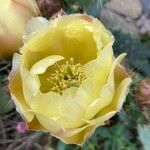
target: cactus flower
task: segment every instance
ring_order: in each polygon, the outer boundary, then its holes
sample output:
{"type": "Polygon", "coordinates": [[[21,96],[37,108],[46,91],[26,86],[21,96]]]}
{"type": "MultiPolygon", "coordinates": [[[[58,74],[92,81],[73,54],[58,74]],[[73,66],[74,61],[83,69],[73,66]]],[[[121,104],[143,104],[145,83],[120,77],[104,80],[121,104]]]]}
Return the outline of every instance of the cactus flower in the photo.
{"type": "Polygon", "coordinates": [[[72,15],[65,15],[50,21],[40,17],[32,19],[27,25],[27,31],[23,38],[25,42],[23,46],[20,50],[20,54],[15,54],[13,58],[13,65],[9,78],[9,86],[12,98],[16,105],[17,110],[24,118],[28,125],[29,129],[47,131],[64,142],[67,143],[82,145],[85,141],[85,139],[91,135],[96,128],[103,125],[122,108],[123,103],[128,92],[131,79],[124,67],[120,64],[126,54],[122,54],[116,58],[114,56],[112,47],[114,40],[113,36],[103,25],[100,21],[95,18],[86,15],[78,14],[72,15]]]}

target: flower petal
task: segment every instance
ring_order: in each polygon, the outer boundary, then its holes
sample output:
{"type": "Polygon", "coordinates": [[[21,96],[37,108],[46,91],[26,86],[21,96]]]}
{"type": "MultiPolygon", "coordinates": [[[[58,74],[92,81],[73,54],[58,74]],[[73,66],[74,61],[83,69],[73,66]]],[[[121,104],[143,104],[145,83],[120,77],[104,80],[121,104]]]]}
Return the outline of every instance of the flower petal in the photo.
{"type": "Polygon", "coordinates": [[[106,47],[109,45],[110,45],[112,46],[114,42],[114,37],[110,31],[106,29],[102,23],[97,19],[95,19],[94,18],[93,23],[96,27],[96,28],[93,33],[94,38],[96,43],[97,43],[97,48],[99,51],[100,52],[106,47]]]}
{"type": "Polygon", "coordinates": [[[113,51],[111,44],[110,44],[106,46],[100,54],[98,54],[98,58],[95,59],[89,62],[83,66],[83,70],[85,74],[89,77],[93,76],[92,77],[97,73],[95,72],[100,72],[102,70],[107,69],[103,72],[107,72],[105,74],[110,72],[111,67],[114,60],[113,51]]]}
{"type": "Polygon", "coordinates": [[[54,135],[61,136],[63,133],[64,135],[65,129],[59,125],[56,121],[44,115],[39,113],[35,113],[36,116],[41,125],[52,134],[54,135]]]}
{"type": "Polygon", "coordinates": [[[124,101],[129,89],[129,86],[132,80],[130,79],[132,78],[127,78],[125,79],[120,83],[115,92],[115,93],[114,97],[112,101],[109,105],[105,107],[101,110],[100,111],[97,115],[98,116],[104,115],[110,112],[111,111],[118,111],[120,110],[122,106],[124,101]]]}
{"type": "Polygon", "coordinates": [[[119,110],[120,110],[122,106],[124,101],[125,101],[125,98],[129,90],[129,85],[130,85],[132,81],[131,78],[127,78],[123,80],[118,87],[115,92],[115,95],[113,101],[112,101],[115,106],[116,104],[116,109],[119,110]]]}
{"type": "MultiPolygon", "coordinates": [[[[87,79],[84,81],[83,82],[79,88],[76,99],[77,101],[83,109],[87,109],[87,108],[90,104],[92,105],[94,104],[91,104],[94,100],[99,99],[102,87],[103,87],[105,83],[107,83],[108,78],[111,67],[113,63],[113,53],[111,45],[110,44],[108,48],[107,46],[107,50],[103,50],[101,54],[97,59],[92,61],[88,63],[83,66],[83,70],[87,76],[87,79]]],[[[109,91],[108,89],[107,91],[109,91]]]]}
{"type": "Polygon", "coordinates": [[[36,98],[36,97],[40,91],[40,82],[38,76],[36,75],[31,74],[23,65],[20,68],[22,81],[23,93],[26,101],[29,106],[31,106],[31,104],[36,98]]]}
{"type": "Polygon", "coordinates": [[[61,115],[60,116],[57,120],[63,127],[68,128],[76,128],[81,126],[85,123],[82,120],[83,116],[84,118],[84,114],[85,112],[83,110],[74,98],[71,97],[73,96],[63,95],[61,98],[61,103],[59,109],[61,115]]]}
{"type": "Polygon", "coordinates": [[[37,118],[38,117],[34,117],[32,121],[31,122],[27,122],[28,125],[28,129],[33,130],[39,130],[46,131],[46,130],[40,123],[37,118]]]}
{"type": "Polygon", "coordinates": [[[88,106],[85,114],[85,118],[88,119],[92,119],[101,109],[110,104],[113,98],[114,92],[111,88],[112,87],[108,84],[110,83],[108,83],[104,85],[101,91],[100,98],[95,100],[96,101],[94,101],[88,106]]]}
{"type": "Polygon", "coordinates": [[[31,71],[30,69],[31,74],[43,74],[46,70],[47,68],[59,61],[63,59],[64,59],[64,57],[57,55],[52,55],[50,56],[49,56],[39,61],[32,66],[31,71]]]}
{"type": "Polygon", "coordinates": [[[82,128],[80,132],[77,133],[72,136],[66,137],[62,137],[62,141],[67,144],[76,144],[82,146],[84,143],[86,139],[87,138],[92,135],[96,127],[94,126],[88,126],[90,125],[87,126],[82,128]]]}
{"type": "Polygon", "coordinates": [[[122,53],[124,54],[119,55],[115,60],[113,63],[110,73],[109,77],[108,78],[108,82],[110,86],[111,84],[111,87],[114,91],[115,87],[115,81],[114,83],[115,79],[115,68],[119,65],[126,55],[126,53],[122,53]]]}
{"type": "Polygon", "coordinates": [[[85,122],[90,125],[94,125],[98,126],[103,125],[106,123],[104,122],[110,119],[110,118],[114,116],[117,112],[118,111],[111,111],[107,113],[104,115],[100,115],[102,116],[98,115],[100,117],[93,118],[95,119],[87,120],[89,119],[84,119],[85,122]]]}
{"type": "Polygon", "coordinates": [[[60,100],[60,95],[56,93],[52,92],[48,92],[50,93],[42,94],[44,93],[39,93],[36,97],[36,99],[31,105],[32,110],[37,113],[44,114],[45,116],[54,117],[52,118],[57,117],[58,117],[60,113],[59,112],[60,102],[61,98],[60,100]]]}
{"type": "Polygon", "coordinates": [[[31,37],[37,35],[35,34],[40,34],[38,33],[46,29],[50,24],[50,22],[46,19],[42,17],[36,17],[36,18],[34,17],[30,20],[29,20],[25,27],[25,30],[22,37],[23,38],[23,42],[25,42],[31,38],[31,37]]]}
{"type": "Polygon", "coordinates": [[[123,80],[126,78],[130,77],[129,76],[126,70],[125,71],[125,67],[120,65],[121,64],[117,64],[117,66],[115,68],[115,73],[114,71],[115,75],[115,87],[117,87],[121,82],[123,80]]]}
{"type": "Polygon", "coordinates": [[[66,91],[65,92],[62,96],[56,93],[52,92],[51,92],[44,94],[41,93],[34,102],[31,107],[34,112],[39,113],[45,115],[50,117],[48,118],[55,118],[55,121],[65,128],[74,128],[84,124],[84,122],[80,120],[83,118],[84,114],[83,110],[81,108],[78,104],[74,99],[74,96],[77,90],[76,88],[71,88],[66,91]]]}
{"type": "Polygon", "coordinates": [[[12,71],[10,72],[9,79],[9,89],[11,90],[11,94],[12,98],[14,101],[17,107],[17,111],[29,122],[31,122],[34,116],[34,115],[31,111],[30,113],[30,108],[27,104],[23,95],[22,83],[21,79],[20,70],[19,71],[20,67],[20,55],[16,53],[15,52],[13,59],[12,71]]]}

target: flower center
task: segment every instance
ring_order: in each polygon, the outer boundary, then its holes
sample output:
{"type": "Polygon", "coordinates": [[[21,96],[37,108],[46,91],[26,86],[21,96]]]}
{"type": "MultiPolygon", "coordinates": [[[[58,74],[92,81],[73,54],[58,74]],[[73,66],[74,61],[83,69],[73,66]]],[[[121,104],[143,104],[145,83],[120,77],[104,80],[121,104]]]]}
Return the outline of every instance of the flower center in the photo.
{"type": "Polygon", "coordinates": [[[66,63],[62,65],[58,65],[57,62],[55,65],[56,69],[54,73],[52,74],[51,75],[49,79],[48,79],[51,83],[52,84],[51,88],[51,92],[52,91],[62,94],[63,91],[71,87],[79,87],[81,85],[82,81],[86,79],[84,72],[83,74],[82,66],[84,66],[79,63],[74,64],[76,63],[74,63],[73,58],[70,58],[66,63]]]}

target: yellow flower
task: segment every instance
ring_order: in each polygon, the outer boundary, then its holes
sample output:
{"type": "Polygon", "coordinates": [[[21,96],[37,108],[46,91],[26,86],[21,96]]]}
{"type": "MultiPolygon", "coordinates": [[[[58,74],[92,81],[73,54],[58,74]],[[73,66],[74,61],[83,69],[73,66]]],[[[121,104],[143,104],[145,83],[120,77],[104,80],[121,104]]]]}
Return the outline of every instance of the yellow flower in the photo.
{"type": "Polygon", "coordinates": [[[121,64],[120,63],[126,54],[121,54],[118,58],[114,59],[112,46],[114,41],[112,34],[96,19],[85,15],[77,14],[73,15],[63,16],[49,22],[43,18],[33,18],[27,25],[28,32],[24,35],[24,45],[21,49],[20,54],[15,54],[13,60],[13,67],[9,77],[10,85],[10,91],[13,99],[19,112],[27,122],[30,129],[48,131],[53,135],[66,143],[72,143],[82,145],[87,137],[91,135],[98,126],[104,125],[106,121],[116,114],[121,108],[126,96],[131,79],[121,64]]]}
{"type": "Polygon", "coordinates": [[[18,50],[19,46],[23,45],[22,44],[21,40],[22,32],[24,31],[25,25],[29,19],[30,19],[34,16],[37,16],[39,13],[39,11],[36,3],[35,0],[0,0],[0,59],[3,58],[7,59],[11,57],[13,53],[14,52],[18,50]]]}

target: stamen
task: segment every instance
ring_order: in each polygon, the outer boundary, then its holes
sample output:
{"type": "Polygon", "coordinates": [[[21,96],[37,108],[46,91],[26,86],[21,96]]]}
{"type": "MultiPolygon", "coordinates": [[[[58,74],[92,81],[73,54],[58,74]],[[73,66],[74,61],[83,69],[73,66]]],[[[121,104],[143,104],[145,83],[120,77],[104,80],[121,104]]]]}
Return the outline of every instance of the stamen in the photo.
{"type": "Polygon", "coordinates": [[[58,65],[56,62],[55,67],[56,69],[54,73],[50,75],[50,79],[49,77],[48,80],[52,86],[51,91],[52,91],[62,94],[63,91],[71,87],[79,87],[81,85],[82,81],[86,79],[85,75],[82,70],[82,65],[79,63],[74,64],[76,63],[74,63],[73,58],[70,58],[65,64],[61,65],[58,65]]]}

